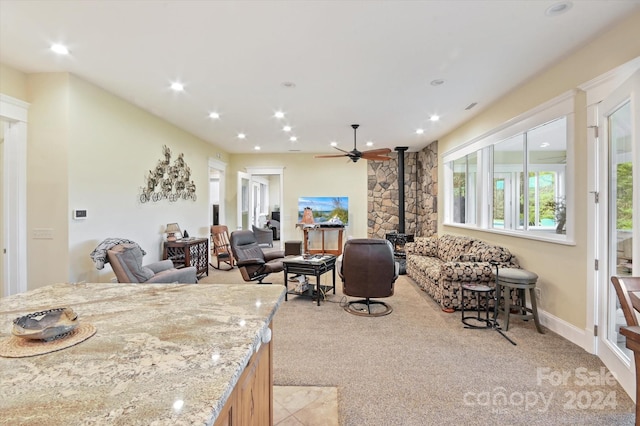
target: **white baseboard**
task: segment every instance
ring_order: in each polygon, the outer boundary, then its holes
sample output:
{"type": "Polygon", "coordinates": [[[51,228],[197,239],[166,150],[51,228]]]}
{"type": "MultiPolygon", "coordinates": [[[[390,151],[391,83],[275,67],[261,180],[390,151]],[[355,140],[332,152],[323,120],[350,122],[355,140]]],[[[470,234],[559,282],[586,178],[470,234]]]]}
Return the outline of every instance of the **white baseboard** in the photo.
{"type": "Polygon", "coordinates": [[[589,353],[595,353],[593,333],[579,328],[545,311],[538,309],[538,314],[541,324],[552,331],[582,348],[589,353]]]}

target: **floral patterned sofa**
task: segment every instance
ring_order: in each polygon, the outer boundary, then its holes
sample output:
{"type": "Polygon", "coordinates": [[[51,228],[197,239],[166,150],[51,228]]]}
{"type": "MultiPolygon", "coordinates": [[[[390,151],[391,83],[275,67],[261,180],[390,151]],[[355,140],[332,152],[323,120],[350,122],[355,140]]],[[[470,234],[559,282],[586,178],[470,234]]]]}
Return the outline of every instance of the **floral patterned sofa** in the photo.
{"type": "MultiPolygon", "coordinates": [[[[461,309],[463,302],[465,310],[477,310],[475,298],[469,298],[466,291],[464,301],[461,301],[461,285],[467,283],[485,284],[495,288],[495,266],[489,262],[493,261],[498,262],[498,268],[519,268],[519,263],[507,248],[489,244],[485,242],[474,238],[446,234],[441,236],[425,237],[416,237],[414,241],[406,244],[406,270],[408,275],[447,312],[461,309]]],[[[514,305],[517,300],[517,292],[512,291],[511,295],[514,305]]],[[[494,306],[492,300],[489,306],[494,306]]]]}

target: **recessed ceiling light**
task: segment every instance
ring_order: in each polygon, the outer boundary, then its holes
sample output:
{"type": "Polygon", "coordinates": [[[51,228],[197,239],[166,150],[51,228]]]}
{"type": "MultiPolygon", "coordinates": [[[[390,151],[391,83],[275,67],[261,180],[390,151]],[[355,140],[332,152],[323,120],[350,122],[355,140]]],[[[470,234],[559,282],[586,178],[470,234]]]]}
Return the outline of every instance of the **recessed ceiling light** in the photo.
{"type": "Polygon", "coordinates": [[[444,84],[444,80],[440,79],[436,79],[434,80],[433,80],[429,83],[433,86],[438,86],[444,84]]]}
{"type": "Polygon", "coordinates": [[[416,134],[423,134],[424,132],[424,130],[420,128],[421,129],[417,129],[416,132],[416,134]]]}
{"type": "Polygon", "coordinates": [[[291,136],[290,139],[291,142],[295,142],[297,141],[297,137],[295,136],[291,136]]]}
{"type": "Polygon", "coordinates": [[[256,146],[255,145],[254,150],[258,151],[262,148],[260,146],[256,146]]]}
{"type": "Polygon", "coordinates": [[[244,139],[246,138],[246,134],[242,133],[238,133],[237,137],[240,139],[244,139]]]}
{"type": "Polygon", "coordinates": [[[337,142],[333,141],[329,144],[333,147],[335,147],[339,144],[337,142]]]}
{"type": "Polygon", "coordinates": [[[215,119],[219,119],[220,117],[219,113],[215,112],[211,112],[209,115],[210,118],[215,119]]]}
{"type": "Polygon", "coordinates": [[[171,87],[172,90],[177,91],[183,91],[184,89],[184,85],[178,82],[173,82],[170,87],[171,87]]]}
{"type": "Polygon", "coordinates": [[[573,5],[574,4],[570,1],[564,1],[553,4],[545,10],[545,15],[548,16],[556,16],[564,13],[568,11],[573,5]]]}
{"type": "Polygon", "coordinates": [[[278,119],[280,119],[284,118],[284,112],[280,111],[276,111],[274,114],[274,117],[278,119]]]}
{"type": "Polygon", "coordinates": [[[439,121],[440,117],[438,115],[434,114],[429,117],[430,122],[431,121],[434,122],[439,121]]]}
{"type": "Polygon", "coordinates": [[[52,51],[58,54],[64,55],[68,55],[69,53],[69,51],[67,47],[61,44],[53,44],[50,48],[52,51]]]}
{"type": "Polygon", "coordinates": [[[371,141],[367,141],[366,144],[366,146],[370,147],[373,146],[373,142],[371,141]]]}
{"type": "Polygon", "coordinates": [[[285,125],[287,126],[284,126],[282,130],[285,132],[290,132],[292,130],[291,126],[285,125]]]}

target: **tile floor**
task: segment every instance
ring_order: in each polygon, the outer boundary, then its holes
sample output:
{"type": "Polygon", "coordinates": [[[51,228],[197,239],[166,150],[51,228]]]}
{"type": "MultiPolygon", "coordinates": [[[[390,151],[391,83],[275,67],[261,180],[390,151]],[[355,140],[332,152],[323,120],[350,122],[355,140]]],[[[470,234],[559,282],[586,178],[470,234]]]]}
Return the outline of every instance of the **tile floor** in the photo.
{"type": "Polygon", "coordinates": [[[273,422],[274,426],[339,426],[337,396],[337,388],[333,387],[299,386],[274,386],[274,395],[273,422]]]}

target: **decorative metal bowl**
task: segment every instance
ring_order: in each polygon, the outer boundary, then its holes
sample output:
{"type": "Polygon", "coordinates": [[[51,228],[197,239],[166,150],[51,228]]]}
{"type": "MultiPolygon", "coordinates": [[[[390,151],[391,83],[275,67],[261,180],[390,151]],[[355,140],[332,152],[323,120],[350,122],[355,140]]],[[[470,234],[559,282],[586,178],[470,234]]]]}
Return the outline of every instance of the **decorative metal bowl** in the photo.
{"type": "Polygon", "coordinates": [[[18,337],[35,340],[54,340],[63,337],[75,329],[78,324],[77,315],[71,308],[63,307],[33,313],[17,318],[13,322],[12,334],[18,337]]]}

